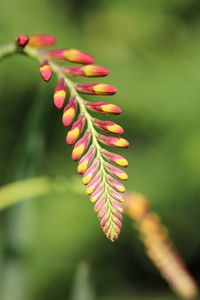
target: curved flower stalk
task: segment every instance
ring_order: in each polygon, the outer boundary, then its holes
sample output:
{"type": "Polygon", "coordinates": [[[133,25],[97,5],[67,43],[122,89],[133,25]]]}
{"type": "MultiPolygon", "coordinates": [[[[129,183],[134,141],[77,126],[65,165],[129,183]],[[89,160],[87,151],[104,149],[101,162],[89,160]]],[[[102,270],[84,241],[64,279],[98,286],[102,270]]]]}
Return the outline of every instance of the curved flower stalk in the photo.
{"type": "Polygon", "coordinates": [[[103,121],[93,117],[90,112],[93,112],[108,115],[112,114],[117,115],[121,113],[121,108],[115,105],[105,101],[92,102],[83,99],[81,94],[100,95],[113,95],[118,91],[115,87],[111,85],[99,82],[85,83],[74,82],[71,78],[86,77],[103,77],[109,75],[109,70],[101,66],[95,65],[93,57],[77,49],[62,49],[44,50],[43,48],[55,44],[56,40],[54,36],[43,34],[37,34],[30,36],[24,35],[20,35],[16,38],[16,42],[5,47],[4,54],[0,53],[0,57],[11,54],[16,52],[25,54],[35,59],[39,62],[39,68],[42,79],[47,82],[51,79],[52,75],[55,74],[57,78],[57,84],[54,90],[53,104],[59,109],[63,109],[62,120],[63,125],[67,128],[66,143],[73,146],[72,155],[72,159],[78,162],[77,172],[83,175],[82,181],[86,188],[86,193],[90,196],[90,200],[94,205],[94,210],[98,213],[98,217],[103,231],[111,241],[117,239],[121,229],[125,186],[118,180],[127,180],[128,176],[125,171],[118,167],[125,167],[129,164],[124,157],[104,149],[104,145],[110,147],[128,148],[129,144],[128,141],[121,137],[124,131],[122,127],[114,122],[110,121],[103,121]],[[57,64],[56,61],[75,63],[79,65],[73,66],[69,66],[57,64]]]}
{"type": "Polygon", "coordinates": [[[140,234],[146,249],[147,254],[152,261],[158,269],[163,277],[169,284],[172,289],[177,295],[183,299],[193,299],[197,297],[198,292],[198,288],[197,284],[192,277],[188,271],[186,267],[184,262],[175,248],[169,236],[167,228],[163,225],[158,215],[151,211],[148,199],[141,194],[133,193],[129,193],[126,197],[127,212],[131,218],[135,221],[140,234]]]}

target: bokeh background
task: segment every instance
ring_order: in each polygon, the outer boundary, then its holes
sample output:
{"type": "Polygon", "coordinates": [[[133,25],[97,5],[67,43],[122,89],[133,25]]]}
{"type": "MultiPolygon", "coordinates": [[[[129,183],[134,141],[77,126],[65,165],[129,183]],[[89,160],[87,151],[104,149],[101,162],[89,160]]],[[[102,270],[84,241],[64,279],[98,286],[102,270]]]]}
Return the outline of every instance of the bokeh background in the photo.
{"type": "MultiPolygon", "coordinates": [[[[96,63],[108,67],[111,71],[110,76],[102,80],[118,87],[118,94],[109,100],[123,108],[123,114],[116,118],[110,118],[123,125],[131,145],[130,149],[119,152],[129,159],[127,189],[142,192],[150,198],[153,209],[157,212],[168,227],[174,242],[196,279],[200,281],[200,188],[199,184],[200,176],[200,2],[196,0],[108,0],[39,0],[0,0],[0,44],[10,42],[20,33],[50,33],[58,38],[58,47],[78,48],[93,55],[96,59],[96,63]]],[[[41,82],[37,63],[28,58],[20,56],[13,56],[0,63],[0,180],[1,186],[17,180],[42,175],[50,177],[53,183],[52,191],[45,197],[30,199],[2,212],[0,216],[0,300],[62,300],[66,299],[85,300],[178,299],[172,293],[146,256],[143,246],[131,221],[125,216],[123,229],[118,241],[112,244],[102,233],[92,207],[76,173],[76,164],[70,160],[71,148],[65,145],[65,131],[60,120],[62,114],[53,107],[52,94],[56,81],[55,77],[48,83],[41,82]],[[84,192],[77,194],[70,190],[71,185],[84,192]]]]}

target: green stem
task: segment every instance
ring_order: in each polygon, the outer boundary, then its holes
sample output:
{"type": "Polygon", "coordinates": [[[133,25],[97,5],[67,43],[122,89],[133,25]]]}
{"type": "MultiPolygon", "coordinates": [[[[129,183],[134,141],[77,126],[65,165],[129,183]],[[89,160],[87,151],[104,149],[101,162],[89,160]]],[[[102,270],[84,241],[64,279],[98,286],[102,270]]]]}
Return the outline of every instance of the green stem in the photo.
{"type": "Polygon", "coordinates": [[[17,44],[13,42],[14,43],[11,43],[4,45],[0,47],[0,60],[15,53],[20,52],[20,50],[17,45],[17,44]]]}

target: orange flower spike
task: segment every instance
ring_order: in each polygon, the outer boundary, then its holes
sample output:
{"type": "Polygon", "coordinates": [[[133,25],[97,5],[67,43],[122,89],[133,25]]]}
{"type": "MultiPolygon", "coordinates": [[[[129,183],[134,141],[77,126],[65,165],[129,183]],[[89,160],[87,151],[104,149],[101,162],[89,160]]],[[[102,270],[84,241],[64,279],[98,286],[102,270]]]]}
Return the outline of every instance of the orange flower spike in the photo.
{"type": "Polygon", "coordinates": [[[49,64],[48,65],[48,61],[45,61],[40,67],[40,73],[43,80],[47,82],[51,79],[52,74],[52,70],[49,64]]]}
{"type": "Polygon", "coordinates": [[[41,48],[45,47],[50,46],[56,43],[57,39],[54,36],[46,34],[33,34],[35,35],[31,35],[28,43],[29,46],[37,48],[41,48]]]}
{"type": "Polygon", "coordinates": [[[76,122],[75,121],[71,128],[67,134],[66,139],[66,143],[70,145],[74,144],[76,140],[77,140],[81,133],[84,127],[85,121],[85,116],[84,114],[80,114],[76,122]]]}
{"type": "Polygon", "coordinates": [[[86,130],[85,133],[81,139],[76,143],[72,152],[72,159],[75,160],[79,160],[87,148],[90,142],[91,138],[91,132],[90,130],[86,130]]]}
{"type": "Polygon", "coordinates": [[[74,119],[77,111],[77,101],[75,96],[74,96],[70,98],[69,103],[65,106],[62,118],[62,122],[64,126],[70,126],[74,119]]]}
{"type": "Polygon", "coordinates": [[[62,108],[66,97],[67,88],[65,82],[64,78],[60,79],[55,89],[54,90],[54,103],[55,105],[58,109],[62,108]]]}

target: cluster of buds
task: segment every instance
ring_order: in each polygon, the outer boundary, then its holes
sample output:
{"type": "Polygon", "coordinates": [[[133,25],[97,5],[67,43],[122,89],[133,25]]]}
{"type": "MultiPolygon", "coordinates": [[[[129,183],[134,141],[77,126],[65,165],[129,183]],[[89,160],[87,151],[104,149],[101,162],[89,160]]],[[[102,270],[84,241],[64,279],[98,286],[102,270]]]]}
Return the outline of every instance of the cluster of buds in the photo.
{"type": "Polygon", "coordinates": [[[55,37],[49,35],[39,34],[30,36],[24,35],[19,35],[16,42],[20,50],[26,54],[35,58],[40,62],[40,68],[39,66],[41,76],[44,81],[49,81],[54,72],[58,79],[58,82],[54,90],[54,104],[59,109],[63,109],[62,122],[65,127],[69,127],[66,137],[66,144],[73,145],[72,155],[72,159],[78,162],[77,172],[83,175],[82,181],[86,188],[86,193],[90,196],[90,200],[94,205],[94,210],[98,213],[98,217],[103,231],[112,242],[117,239],[121,229],[122,223],[122,214],[124,207],[124,198],[125,186],[118,180],[127,180],[128,176],[126,172],[120,168],[128,165],[127,160],[120,155],[106,150],[102,146],[125,148],[129,147],[129,142],[125,139],[121,137],[124,131],[122,127],[114,122],[105,120],[100,120],[91,116],[89,111],[107,115],[117,115],[121,113],[121,108],[108,102],[94,102],[86,101],[81,97],[80,93],[95,95],[114,95],[117,90],[114,86],[98,82],[86,83],[85,84],[72,81],[71,77],[103,77],[109,75],[109,70],[103,66],[94,65],[94,58],[91,56],[77,49],[55,49],[51,50],[37,49],[53,45],[56,41],[55,37]],[[75,66],[58,65],[55,61],[59,61],[80,64],[75,66]],[[104,134],[97,132],[99,130],[105,133],[104,134]],[[116,136],[109,136],[113,134],[116,136]]]}
{"type": "Polygon", "coordinates": [[[169,284],[172,289],[179,296],[184,299],[192,299],[196,297],[198,293],[198,288],[196,283],[188,271],[183,261],[174,246],[168,234],[167,228],[161,223],[160,218],[156,214],[151,211],[149,206],[149,202],[147,198],[140,194],[133,193],[127,195],[126,200],[127,207],[127,211],[131,218],[136,221],[137,227],[140,233],[146,249],[147,254],[152,261],[158,269],[163,277],[169,284]]]}

